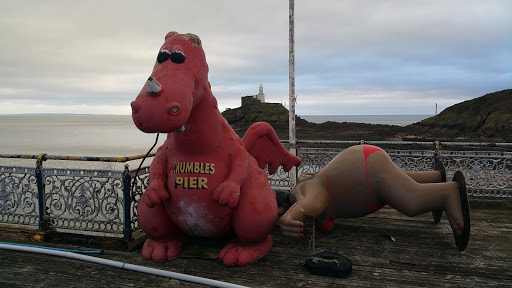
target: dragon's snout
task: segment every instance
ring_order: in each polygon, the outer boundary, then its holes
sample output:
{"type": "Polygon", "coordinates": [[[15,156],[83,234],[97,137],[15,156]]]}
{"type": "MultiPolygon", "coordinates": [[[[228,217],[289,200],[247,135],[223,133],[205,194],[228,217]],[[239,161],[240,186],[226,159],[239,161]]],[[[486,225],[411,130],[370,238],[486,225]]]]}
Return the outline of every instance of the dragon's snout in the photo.
{"type": "Polygon", "coordinates": [[[172,116],[178,116],[180,114],[181,110],[180,104],[179,104],[175,102],[171,102],[167,104],[167,112],[172,116]]]}
{"type": "Polygon", "coordinates": [[[131,103],[133,121],[139,129],[147,133],[164,132],[170,133],[176,131],[184,132],[185,128],[184,124],[188,118],[189,112],[186,112],[192,107],[192,103],[182,102],[187,97],[177,97],[174,95],[186,95],[186,93],[180,93],[181,91],[172,88],[173,86],[168,83],[160,84],[156,77],[152,76],[147,79],[146,87],[143,88],[136,100],[131,103]]]}
{"type": "Polygon", "coordinates": [[[140,103],[135,100],[136,101],[132,101],[130,105],[131,105],[133,115],[134,114],[136,114],[140,109],[140,103]]]}
{"type": "MultiPolygon", "coordinates": [[[[151,77],[149,77],[147,81],[147,91],[150,96],[158,96],[161,90],[162,90],[162,86],[155,78],[151,77]]],[[[167,103],[167,113],[172,116],[177,116],[179,115],[181,111],[181,107],[179,103],[175,102],[169,102],[171,103],[167,103]]],[[[137,108],[133,108],[134,106],[132,103],[132,108],[135,113],[137,110],[137,108]]]]}

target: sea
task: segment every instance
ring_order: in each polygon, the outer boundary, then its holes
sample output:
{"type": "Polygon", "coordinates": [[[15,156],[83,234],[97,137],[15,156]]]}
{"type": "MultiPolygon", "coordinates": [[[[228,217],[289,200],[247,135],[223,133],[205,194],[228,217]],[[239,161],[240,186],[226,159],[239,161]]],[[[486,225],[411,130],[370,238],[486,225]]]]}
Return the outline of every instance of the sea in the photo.
{"type": "MultiPolygon", "coordinates": [[[[147,134],[140,131],[134,125],[130,115],[0,115],[0,154],[24,154],[37,155],[41,153],[52,155],[83,156],[106,156],[119,157],[145,154],[154,143],[156,138],[156,134],[147,134]]],[[[298,115],[302,118],[312,122],[319,123],[327,121],[398,125],[403,126],[420,121],[432,115],[298,115]]],[[[160,135],[157,147],[165,141],[166,135],[160,135]]]]}

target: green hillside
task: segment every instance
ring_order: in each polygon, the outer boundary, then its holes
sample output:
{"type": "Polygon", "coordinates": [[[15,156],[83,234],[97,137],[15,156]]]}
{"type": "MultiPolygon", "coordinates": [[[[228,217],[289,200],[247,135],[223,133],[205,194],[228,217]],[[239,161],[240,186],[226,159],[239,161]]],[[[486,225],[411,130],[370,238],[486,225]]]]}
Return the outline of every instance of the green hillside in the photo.
{"type": "MultiPolygon", "coordinates": [[[[508,89],[459,103],[446,109],[436,116],[428,118],[420,122],[403,127],[390,125],[377,125],[358,123],[347,123],[327,122],[319,124],[309,122],[296,115],[296,138],[304,140],[421,140],[429,141],[436,140],[444,141],[512,142],[512,89],[508,89]]],[[[237,133],[242,138],[249,126],[256,122],[264,121],[272,125],[280,139],[288,139],[288,109],[278,103],[265,103],[255,102],[238,108],[225,110],[222,114],[237,133]]]]}
{"type": "Polygon", "coordinates": [[[512,141],[512,89],[492,93],[470,100],[459,103],[446,109],[436,116],[428,118],[420,122],[407,126],[407,131],[418,131],[414,134],[424,134],[428,137],[447,138],[462,138],[470,140],[475,140],[484,139],[509,142],[512,141]]]}

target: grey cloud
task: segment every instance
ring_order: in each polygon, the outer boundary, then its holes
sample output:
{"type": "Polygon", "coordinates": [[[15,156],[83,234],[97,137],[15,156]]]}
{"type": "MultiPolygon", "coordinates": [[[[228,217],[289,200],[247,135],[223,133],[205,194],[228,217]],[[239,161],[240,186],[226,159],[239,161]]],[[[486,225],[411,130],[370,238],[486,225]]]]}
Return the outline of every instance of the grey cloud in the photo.
{"type": "MultiPolygon", "coordinates": [[[[195,33],[202,39],[210,70],[210,80],[221,107],[238,103],[240,95],[255,94],[259,83],[263,83],[267,96],[276,99],[288,99],[288,1],[205,1],[151,1],[141,2],[111,1],[13,1],[3,5],[0,21],[0,46],[0,100],[29,99],[52,105],[89,103],[124,106],[134,98],[151,72],[157,53],[166,33],[172,30],[195,33]]],[[[336,105],[343,105],[339,99],[345,100],[347,105],[360,94],[370,97],[380,91],[389,97],[393,91],[407,94],[411,101],[440,101],[464,100],[511,87],[512,79],[512,39],[510,35],[512,19],[508,14],[512,9],[511,1],[318,1],[295,1],[295,13],[297,94],[301,97],[299,104],[313,102],[319,97],[336,105]]],[[[381,100],[382,110],[391,115],[401,109],[396,103],[381,100]]],[[[350,107],[364,115],[366,106],[359,102],[350,107]]]]}

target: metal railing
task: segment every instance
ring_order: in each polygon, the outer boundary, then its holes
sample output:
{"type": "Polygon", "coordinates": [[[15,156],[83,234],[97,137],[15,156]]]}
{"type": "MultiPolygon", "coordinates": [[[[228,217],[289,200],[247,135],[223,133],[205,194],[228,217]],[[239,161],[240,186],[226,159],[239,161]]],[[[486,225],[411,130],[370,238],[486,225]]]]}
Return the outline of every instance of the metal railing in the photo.
{"type": "MultiPolygon", "coordinates": [[[[434,169],[435,161],[440,161],[444,164],[447,174],[447,179],[451,179],[454,173],[459,169],[465,174],[469,197],[475,198],[512,199],[512,151],[512,143],[496,143],[442,142],[437,141],[429,142],[376,141],[318,141],[298,140],[297,155],[302,160],[302,164],[298,171],[297,175],[304,173],[316,173],[344,149],[339,147],[319,148],[306,148],[306,146],[320,144],[334,146],[348,146],[362,144],[369,144],[379,146],[411,146],[415,150],[386,149],[392,160],[397,166],[406,171],[426,171],[434,169]],[[506,151],[475,151],[475,149],[483,147],[494,147],[508,150],[506,151]],[[440,150],[455,147],[469,147],[463,151],[440,150]],[[425,147],[425,151],[418,149],[418,147],[425,147]]],[[[280,168],[274,175],[269,176],[270,185],[277,188],[284,188],[289,186],[288,173],[280,168]]],[[[288,141],[282,141],[285,145],[288,141]]]]}
{"type": "MultiPolygon", "coordinates": [[[[21,155],[3,154],[0,158],[25,159],[35,160],[35,166],[21,165],[0,165],[0,223],[36,226],[42,231],[53,230],[77,233],[100,233],[110,236],[131,239],[133,231],[139,228],[137,217],[137,206],[143,193],[149,184],[149,167],[145,166],[138,171],[129,167],[129,162],[142,159],[144,155],[125,157],[83,157],[48,155],[21,155]],[[82,162],[123,163],[125,169],[89,169],[79,166],[87,166],[82,162]],[[44,167],[47,160],[74,162],[79,168],[44,167]]],[[[512,148],[512,143],[464,143],[474,147],[499,147],[508,151],[461,151],[441,150],[441,147],[464,146],[459,143],[451,142],[409,142],[367,141],[363,143],[381,146],[389,145],[414,146],[415,150],[405,150],[387,149],[388,153],[396,165],[405,170],[412,171],[432,170],[436,161],[442,161],[447,171],[447,178],[451,178],[457,169],[465,174],[470,198],[483,197],[497,199],[512,199],[512,154],[508,148],[512,148]],[[415,149],[419,146],[426,146],[425,150],[415,149]]],[[[339,147],[319,148],[311,148],[305,147],[312,144],[345,145],[359,144],[363,141],[308,141],[298,140],[297,152],[303,163],[296,173],[316,173],[344,149],[339,147]]],[[[275,174],[269,176],[269,183],[275,188],[288,189],[290,184],[288,173],[280,168],[275,174]]]]}
{"type": "MultiPolygon", "coordinates": [[[[149,183],[149,167],[144,167],[138,171],[129,169],[129,165],[124,163],[124,170],[120,171],[111,170],[60,168],[44,168],[44,162],[50,160],[125,163],[131,161],[142,159],[146,155],[141,155],[125,157],[93,157],[63,156],[42,154],[38,155],[24,155],[2,154],[0,158],[25,159],[31,159],[36,160],[35,168],[12,165],[0,165],[0,223],[38,226],[40,231],[46,231],[50,229],[81,232],[96,232],[113,236],[122,235],[126,239],[130,239],[133,230],[138,228],[136,213],[139,197],[145,189],[149,183]],[[137,181],[131,182],[136,175],[137,181]]],[[[154,153],[148,156],[153,157],[154,153]]]]}

